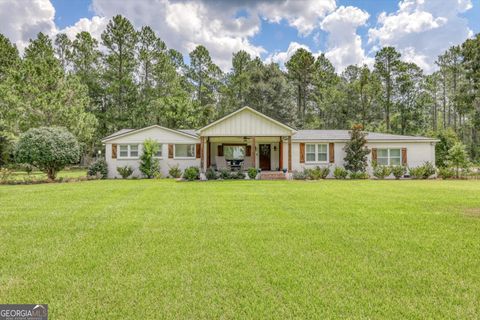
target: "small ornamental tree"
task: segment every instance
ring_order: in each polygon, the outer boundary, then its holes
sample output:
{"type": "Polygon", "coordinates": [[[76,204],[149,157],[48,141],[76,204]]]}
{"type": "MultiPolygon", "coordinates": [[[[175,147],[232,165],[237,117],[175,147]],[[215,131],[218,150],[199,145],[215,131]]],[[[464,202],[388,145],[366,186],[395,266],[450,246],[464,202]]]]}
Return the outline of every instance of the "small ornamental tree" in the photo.
{"type": "Polygon", "coordinates": [[[350,141],[346,144],[344,148],[346,155],[344,159],[345,163],[345,168],[355,174],[359,172],[365,172],[367,165],[367,155],[371,152],[366,146],[366,137],[367,133],[363,132],[363,126],[360,124],[355,124],[350,132],[350,141]]]}
{"type": "Polygon", "coordinates": [[[47,174],[48,178],[53,180],[59,171],[65,168],[66,165],[78,163],[80,156],[80,146],[75,136],[65,129],[60,127],[42,127],[30,129],[21,135],[15,147],[14,155],[16,162],[20,163],[33,165],[47,174]]]}
{"type": "Polygon", "coordinates": [[[458,179],[460,175],[460,169],[463,168],[468,168],[469,164],[469,161],[467,153],[465,149],[465,147],[461,142],[457,142],[449,149],[447,159],[448,159],[448,163],[452,165],[455,169],[455,177],[458,179]]]}
{"type": "Polygon", "coordinates": [[[456,133],[450,128],[443,130],[439,131],[436,136],[440,141],[435,144],[435,153],[436,165],[439,167],[447,167],[448,165],[449,150],[457,143],[459,142],[458,135],[457,137],[456,133]]]}
{"type": "Polygon", "coordinates": [[[146,177],[150,179],[155,177],[160,171],[159,160],[155,156],[160,149],[159,145],[155,140],[151,139],[146,139],[143,144],[143,152],[140,158],[140,165],[139,169],[146,177]]]}

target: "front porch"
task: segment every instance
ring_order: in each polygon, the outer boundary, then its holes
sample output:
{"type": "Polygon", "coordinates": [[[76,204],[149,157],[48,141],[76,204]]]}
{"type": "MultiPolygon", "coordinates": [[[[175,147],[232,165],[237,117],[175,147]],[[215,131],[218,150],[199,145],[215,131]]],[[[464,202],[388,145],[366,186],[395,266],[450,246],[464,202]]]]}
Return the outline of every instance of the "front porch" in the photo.
{"type": "Polygon", "coordinates": [[[277,136],[279,137],[261,136],[227,137],[216,137],[201,137],[201,151],[201,166],[203,173],[209,168],[219,171],[227,169],[232,171],[237,170],[245,171],[252,167],[263,171],[275,171],[279,172],[286,171],[291,171],[291,137],[277,136]]]}
{"type": "Polygon", "coordinates": [[[204,127],[197,131],[200,138],[201,171],[205,172],[209,167],[218,170],[240,170],[245,171],[251,168],[260,169],[264,171],[292,171],[292,148],[291,136],[297,131],[249,107],[244,107],[204,127]]]}

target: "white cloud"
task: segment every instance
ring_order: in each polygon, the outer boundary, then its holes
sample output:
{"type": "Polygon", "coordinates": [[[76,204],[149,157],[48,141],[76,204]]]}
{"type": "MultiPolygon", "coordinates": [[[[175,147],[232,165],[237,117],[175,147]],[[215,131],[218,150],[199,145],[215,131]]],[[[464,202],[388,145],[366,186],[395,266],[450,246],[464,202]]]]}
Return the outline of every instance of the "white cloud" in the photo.
{"type": "Polygon", "coordinates": [[[0,32],[6,36],[17,45],[21,52],[28,44],[30,39],[35,39],[39,31],[49,35],[55,34],[56,30],[54,20],[55,10],[49,0],[33,0],[28,2],[11,0],[0,0],[0,32]]]}
{"type": "MultiPolygon", "coordinates": [[[[145,25],[151,26],[168,46],[186,54],[200,44],[207,47],[215,63],[225,70],[230,69],[232,53],[243,49],[255,57],[267,53],[262,46],[252,43],[252,38],[260,32],[262,19],[272,23],[284,22],[297,29],[300,36],[312,35],[316,45],[323,41],[322,29],[327,34],[327,55],[339,72],[349,64],[373,63],[365,53],[361,37],[356,33],[359,27],[366,25],[369,16],[367,12],[352,6],[336,8],[335,0],[279,0],[275,1],[259,0],[204,0],[193,2],[182,0],[157,0],[127,1],[93,0],[91,7],[96,14],[92,19],[84,18],[59,31],[54,22],[55,10],[49,0],[29,0],[26,6],[24,1],[12,0],[0,0],[0,31],[16,43],[21,51],[40,31],[52,36],[59,32],[65,32],[72,39],[78,31],[89,31],[98,40],[109,19],[116,14],[123,14],[138,28],[145,25]]],[[[376,26],[369,29],[368,36],[370,49],[369,54],[383,46],[395,46],[402,54],[404,59],[415,62],[428,72],[433,71],[435,58],[449,47],[460,43],[474,33],[468,27],[468,21],[459,15],[472,7],[471,0],[442,1],[438,0],[405,0],[400,2],[396,12],[379,14],[376,26]]],[[[271,53],[266,60],[284,64],[297,48],[303,47],[309,50],[306,45],[293,41],[285,52],[271,53]]]]}
{"type": "Polygon", "coordinates": [[[404,60],[414,62],[428,72],[432,72],[435,68],[434,62],[438,55],[442,53],[451,46],[459,44],[472,35],[472,31],[468,28],[468,21],[459,15],[473,7],[470,0],[443,1],[435,0],[404,0],[399,3],[399,9],[394,13],[388,14],[384,12],[378,16],[377,27],[369,29],[369,42],[377,46],[394,46],[402,55],[404,60]]]}
{"type": "Polygon", "coordinates": [[[301,1],[295,0],[288,0],[284,1],[271,1],[261,2],[256,9],[264,17],[269,21],[278,23],[283,20],[286,20],[290,26],[295,27],[301,35],[309,35],[314,29],[318,28],[321,21],[329,12],[335,10],[336,6],[335,0],[322,0],[324,1],[314,0],[301,1]]]}
{"type": "Polygon", "coordinates": [[[302,48],[310,52],[311,52],[310,48],[306,45],[295,42],[291,42],[288,47],[286,51],[281,52],[277,52],[269,55],[266,59],[267,64],[268,63],[278,63],[284,69],[284,65],[298,49],[302,48]]]}
{"type": "Polygon", "coordinates": [[[369,17],[368,13],[358,8],[350,6],[346,7],[342,6],[335,11],[327,16],[321,23],[321,28],[328,33],[327,50],[325,55],[333,64],[338,72],[342,71],[349,65],[366,63],[371,65],[371,59],[367,58],[364,51],[361,38],[356,32],[358,27],[365,25],[369,17]]]}
{"type": "Polygon", "coordinates": [[[66,34],[70,39],[74,39],[77,33],[84,31],[89,32],[92,36],[98,40],[101,38],[101,34],[104,30],[107,24],[108,24],[108,20],[104,17],[93,16],[92,19],[82,18],[78,21],[72,26],[67,27],[59,31],[66,34]]]}
{"type": "Polygon", "coordinates": [[[227,71],[231,65],[232,53],[243,49],[255,57],[265,52],[264,48],[252,44],[249,38],[260,32],[260,19],[257,15],[253,15],[236,17],[235,15],[239,7],[222,3],[200,2],[184,2],[164,0],[152,1],[131,1],[121,2],[105,0],[94,0],[93,8],[97,14],[109,18],[117,14],[121,14],[125,16],[138,28],[145,25],[151,26],[166,43],[169,47],[174,48],[187,55],[192,50],[198,45],[204,45],[209,50],[214,62],[227,71]]]}

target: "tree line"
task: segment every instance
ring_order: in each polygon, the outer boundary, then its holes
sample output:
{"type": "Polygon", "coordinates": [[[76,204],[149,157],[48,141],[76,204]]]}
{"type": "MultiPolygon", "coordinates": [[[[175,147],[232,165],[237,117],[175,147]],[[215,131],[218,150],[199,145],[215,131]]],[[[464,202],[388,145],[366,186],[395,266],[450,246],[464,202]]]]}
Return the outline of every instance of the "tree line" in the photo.
{"type": "Polygon", "coordinates": [[[465,144],[472,159],[480,159],[480,34],[460,45],[452,47],[437,58],[438,71],[427,75],[417,64],[402,61],[400,53],[394,47],[385,47],[377,51],[373,67],[352,65],[339,74],[324,54],[316,56],[304,49],[297,50],[282,69],[278,64],[265,62],[242,51],[233,53],[231,70],[225,73],[212,60],[207,48],[199,44],[189,55],[188,64],[180,52],[166,46],[150,27],[146,26],[137,31],[126,17],[118,15],[110,20],[99,42],[89,32],[79,32],[72,41],[64,34],[59,34],[53,39],[42,33],[32,39],[22,55],[7,37],[0,35],[0,165],[11,160],[12,146],[23,131],[40,126],[61,126],[73,133],[81,143],[82,152],[86,158],[101,149],[101,138],[123,128],[138,128],[155,124],[173,128],[199,128],[220,117],[246,105],[298,129],[350,129],[353,124],[362,124],[365,130],[409,135],[456,136],[465,144]]]}

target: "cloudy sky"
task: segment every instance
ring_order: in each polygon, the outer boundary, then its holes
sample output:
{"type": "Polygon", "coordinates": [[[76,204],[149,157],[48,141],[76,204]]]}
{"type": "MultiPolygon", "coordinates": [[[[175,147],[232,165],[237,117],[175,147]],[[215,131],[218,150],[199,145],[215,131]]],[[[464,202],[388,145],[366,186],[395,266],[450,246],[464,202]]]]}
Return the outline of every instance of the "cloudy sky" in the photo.
{"type": "Polygon", "coordinates": [[[462,42],[480,31],[480,0],[269,0],[201,0],[195,1],[168,0],[0,0],[0,31],[16,43],[21,51],[39,31],[52,35],[65,31],[71,38],[79,31],[88,31],[99,38],[109,19],[116,14],[123,14],[137,27],[149,24],[168,45],[187,55],[198,44],[206,45],[215,62],[226,71],[230,68],[231,53],[242,49],[265,60],[283,64],[297,48],[303,47],[316,54],[324,52],[340,72],[349,64],[372,63],[376,50],[383,46],[395,46],[402,54],[404,60],[415,62],[427,72],[434,70],[434,59],[448,47],[462,42]]]}

